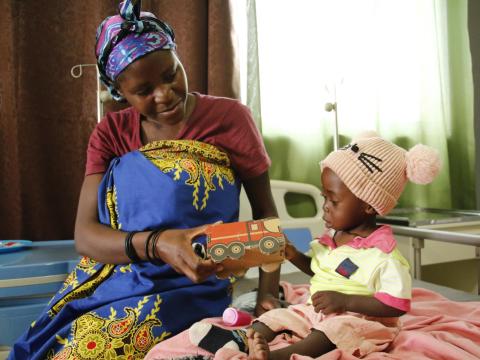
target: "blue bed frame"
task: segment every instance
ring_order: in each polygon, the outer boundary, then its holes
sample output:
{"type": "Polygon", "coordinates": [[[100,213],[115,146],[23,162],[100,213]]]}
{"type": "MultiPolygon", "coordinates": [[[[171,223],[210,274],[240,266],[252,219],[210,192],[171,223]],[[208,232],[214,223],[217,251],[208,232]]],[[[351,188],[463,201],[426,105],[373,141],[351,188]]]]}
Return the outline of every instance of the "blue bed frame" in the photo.
{"type": "Polygon", "coordinates": [[[32,246],[15,252],[0,254],[0,346],[10,346],[28,327],[37,317],[53,295],[61,286],[65,278],[75,266],[80,256],[76,253],[73,240],[60,240],[58,241],[43,241],[33,242],[32,246]]]}

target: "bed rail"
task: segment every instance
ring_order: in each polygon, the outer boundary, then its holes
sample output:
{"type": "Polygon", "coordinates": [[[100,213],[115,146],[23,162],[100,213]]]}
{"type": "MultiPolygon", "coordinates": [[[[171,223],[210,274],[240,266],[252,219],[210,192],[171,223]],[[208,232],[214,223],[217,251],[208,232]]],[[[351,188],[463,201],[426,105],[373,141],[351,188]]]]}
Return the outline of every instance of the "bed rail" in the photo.
{"type": "MultiPolygon", "coordinates": [[[[407,236],[413,238],[412,245],[414,249],[414,255],[413,278],[421,280],[421,251],[424,246],[424,240],[426,239],[450,243],[475,246],[476,259],[480,257],[480,235],[448,231],[444,231],[431,229],[416,228],[401,226],[392,226],[393,234],[407,236]]],[[[479,282],[479,295],[480,293],[480,267],[478,276],[479,282]]]]}

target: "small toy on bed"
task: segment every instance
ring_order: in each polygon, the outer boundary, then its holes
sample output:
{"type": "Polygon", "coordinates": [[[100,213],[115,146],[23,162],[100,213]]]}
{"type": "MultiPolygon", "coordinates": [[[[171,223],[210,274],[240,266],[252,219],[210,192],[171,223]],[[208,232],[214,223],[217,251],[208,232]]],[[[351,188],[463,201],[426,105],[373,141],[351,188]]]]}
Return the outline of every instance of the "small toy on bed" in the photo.
{"type": "Polygon", "coordinates": [[[228,326],[246,326],[251,324],[253,317],[250,313],[237,309],[233,307],[227,307],[223,313],[222,318],[224,324],[228,326]]]}
{"type": "MultiPolygon", "coordinates": [[[[210,258],[215,262],[220,263],[224,266],[224,270],[216,275],[220,277],[227,277],[232,274],[239,276],[243,275],[248,268],[259,266],[265,271],[270,272],[276,270],[285,259],[285,238],[280,228],[280,220],[277,218],[267,218],[267,219],[215,224],[208,226],[205,232],[207,239],[205,257],[210,258]]],[[[193,246],[198,255],[202,255],[202,249],[196,244],[193,246]]]]}

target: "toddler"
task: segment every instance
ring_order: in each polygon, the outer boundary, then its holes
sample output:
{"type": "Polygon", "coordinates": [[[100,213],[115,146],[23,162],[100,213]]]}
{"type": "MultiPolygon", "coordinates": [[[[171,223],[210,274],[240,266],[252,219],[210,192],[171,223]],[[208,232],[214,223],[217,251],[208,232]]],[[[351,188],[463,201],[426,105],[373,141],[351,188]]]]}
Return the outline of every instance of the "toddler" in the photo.
{"type": "Polygon", "coordinates": [[[375,134],[367,133],[342,149],[330,153],[321,163],[321,177],[324,218],[327,231],[323,236],[311,242],[310,257],[300,252],[291,244],[287,244],[286,257],[302,271],[311,275],[310,288],[311,297],[308,304],[291,305],[287,308],[268,311],[259,317],[250,328],[229,331],[204,322],[195,323],[189,330],[190,341],[213,353],[224,347],[247,352],[250,359],[289,359],[292,354],[306,355],[316,357],[336,348],[356,356],[362,357],[374,351],[383,351],[400,331],[398,317],[410,310],[411,290],[411,280],[408,262],[399,252],[390,225],[376,225],[376,214],[385,215],[394,207],[408,180],[422,185],[432,181],[439,172],[440,161],[435,149],[422,145],[416,145],[408,152],[400,147],[381,138],[375,134]],[[267,344],[282,332],[291,334],[300,340],[291,345],[271,352],[267,344]]]}

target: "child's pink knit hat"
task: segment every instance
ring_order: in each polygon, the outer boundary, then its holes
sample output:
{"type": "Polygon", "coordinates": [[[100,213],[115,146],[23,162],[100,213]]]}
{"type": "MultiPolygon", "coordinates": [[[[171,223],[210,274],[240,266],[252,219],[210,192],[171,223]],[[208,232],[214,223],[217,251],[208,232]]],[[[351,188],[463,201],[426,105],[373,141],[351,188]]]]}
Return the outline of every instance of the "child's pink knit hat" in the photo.
{"type": "Polygon", "coordinates": [[[331,153],[320,163],[322,171],[328,166],[343,182],[355,196],[373,207],[379,215],[385,215],[395,206],[408,180],[418,184],[428,184],[439,174],[441,163],[437,150],[421,144],[416,145],[408,151],[396,145],[381,138],[375,132],[368,132],[358,137],[345,147],[331,153]]]}

